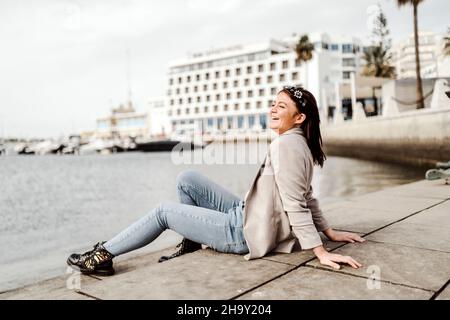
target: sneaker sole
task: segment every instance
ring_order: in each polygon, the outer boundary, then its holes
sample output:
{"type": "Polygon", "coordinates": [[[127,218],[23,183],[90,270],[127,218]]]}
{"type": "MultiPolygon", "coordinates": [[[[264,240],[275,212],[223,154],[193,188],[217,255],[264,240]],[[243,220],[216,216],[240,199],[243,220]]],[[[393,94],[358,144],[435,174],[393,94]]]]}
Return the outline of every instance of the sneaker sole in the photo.
{"type": "Polygon", "coordinates": [[[96,269],[92,270],[84,269],[79,268],[77,265],[73,265],[69,260],[66,260],[67,264],[73,269],[80,272],[85,275],[92,275],[107,276],[111,276],[115,274],[115,270],[113,269],[96,269]]]}

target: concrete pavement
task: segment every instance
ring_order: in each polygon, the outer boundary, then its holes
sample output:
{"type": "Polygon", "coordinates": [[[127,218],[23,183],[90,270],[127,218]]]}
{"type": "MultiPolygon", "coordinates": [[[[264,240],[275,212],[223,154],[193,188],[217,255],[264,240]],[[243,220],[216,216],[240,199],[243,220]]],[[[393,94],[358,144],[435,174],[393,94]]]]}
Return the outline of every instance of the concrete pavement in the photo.
{"type": "Polygon", "coordinates": [[[116,275],[112,277],[92,277],[72,273],[29,286],[0,294],[0,299],[450,299],[450,185],[444,185],[443,181],[422,181],[402,185],[328,205],[322,208],[331,226],[337,229],[358,232],[368,240],[364,243],[348,244],[325,241],[325,246],[333,252],[352,256],[364,266],[357,270],[345,265],[338,271],[321,265],[310,250],[289,254],[271,254],[261,259],[246,261],[241,255],[225,254],[205,249],[162,263],[156,262],[162,254],[173,252],[173,248],[129,259],[121,257],[115,261],[116,275]]]}

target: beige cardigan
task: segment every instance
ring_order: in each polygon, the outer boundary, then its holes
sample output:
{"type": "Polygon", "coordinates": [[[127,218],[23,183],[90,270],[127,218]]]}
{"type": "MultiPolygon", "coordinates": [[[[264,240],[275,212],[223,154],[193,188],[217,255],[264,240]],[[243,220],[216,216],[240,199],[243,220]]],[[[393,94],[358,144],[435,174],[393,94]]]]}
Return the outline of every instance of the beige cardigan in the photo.
{"type": "Polygon", "coordinates": [[[317,201],[312,195],[311,181],[313,174],[313,159],[302,130],[298,128],[292,128],[278,137],[271,143],[264,162],[245,197],[244,216],[244,235],[250,252],[244,258],[248,260],[262,257],[271,251],[289,253],[293,251],[294,245],[299,244],[303,250],[313,248],[323,244],[318,232],[328,229],[328,225],[322,214],[317,201]]]}

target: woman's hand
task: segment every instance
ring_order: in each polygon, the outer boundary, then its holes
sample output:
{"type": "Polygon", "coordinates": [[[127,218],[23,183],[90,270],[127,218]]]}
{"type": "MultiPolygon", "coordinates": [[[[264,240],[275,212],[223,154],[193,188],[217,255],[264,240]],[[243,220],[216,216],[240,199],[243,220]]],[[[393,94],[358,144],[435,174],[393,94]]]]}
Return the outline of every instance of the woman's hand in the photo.
{"type": "Polygon", "coordinates": [[[352,243],[357,242],[363,242],[366,240],[357,234],[349,232],[336,231],[330,228],[326,230],[325,229],[324,233],[331,241],[340,242],[348,242],[352,243]]]}
{"type": "Polygon", "coordinates": [[[345,263],[356,269],[360,267],[362,267],[362,265],[351,257],[349,256],[345,256],[338,254],[331,253],[327,252],[323,246],[320,246],[313,249],[314,252],[317,257],[322,265],[326,265],[338,270],[340,267],[339,263],[345,263]]]}

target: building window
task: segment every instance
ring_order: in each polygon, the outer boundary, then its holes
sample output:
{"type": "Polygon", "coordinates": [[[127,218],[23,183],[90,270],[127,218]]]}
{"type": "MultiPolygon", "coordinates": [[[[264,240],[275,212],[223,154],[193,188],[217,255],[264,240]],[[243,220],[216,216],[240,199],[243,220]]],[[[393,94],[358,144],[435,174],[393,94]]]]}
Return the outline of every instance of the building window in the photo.
{"type": "Polygon", "coordinates": [[[259,64],[258,67],[258,72],[263,72],[264,70],[264,65],[263,64],[259,64]]]}
{"type": "Polygon", "coordinates": [[[267,127],[267,116],[264,114],[260,114],[259,117],[260,125],[263,130],[265,130],[267,127]]]}
{"type": "Polygon", "coordinates": [[[353,48],[352,44],[343,44],[342,47],[342,52],[345,53],[351,53],[353,52],[353,48]]]}
{"type": "Polygon", "coordinates": [[[209,73],[206,73],[205,75],[205,79],[208,80],[209,80],[209,73]]]}
{"type": "Polygon", "coordinates": [[[206,101],[209,102],[210,100],[210,95],[207,95],[206,97],[206,101]]]}
{"type": "Polygon", "coordinates": [[[261,101],[257,101],[256,104],[256,108],[260,109],[262,106],[262,102],[261,101]]]}
{"type": "Polygon", "coordinates": [[[356,66],[355,61],[355,59],[353,58],[344,58],[342,61],[343,66],[346,67],[354,67],[356,66]]]}
{"type": "Polygon", "coordinates": [[[247,93],[247,97],[251,98],[252,96],[253,98],[253,91],[252,90],[248,90],[247,93]]]}
{"type": "Polygon", "coordinates": [[[214,112],[218,112],[218,105],[214,105],[214,112]]]}
{"type": "Polygon", "coordinates": [[[204,112],[207,113],[208,113],[209,109],[209,107],[207,106],[204,107],[204,112]]]}
{"type": "Polygon", "coordinates": [[[203,86],[203,90],[206,91],[207,91],[208,87],[207,84],[204,84],[203,86]]]}
{"type": "Polygon", "coordinates": [[[234,109],[235,111],[239,110],[239,104],[237,103],[234,104],[234,109]]]}
{"type": "Polygon", "coordinates": [[[178,79],[178,84],[181,84],[182,83],[182,79],[180,76],[178,79]]]}
{"type": "Polygon", "coordinates": [[[212,118],[208,118],[207,123],[208,127],[213,127],[213,119],[212,118]]]}
{"type": "Polygon", "coordinates": [[[240,91],[236,92],[236,98],[240,99],[242,95],[240,91]]]}
{"type": "Polygon", "coordinates": [[[183,99],[181,97],[179,100],[179,104],[182,104],[183,103],[183,99]]]}
{"type": "Polygon", "coordinates": [[[226,94],[226,99],[231,99],[231,93],[229,92],[227,93],[226,94]]]}
{"type": "Polygon", "coordinates": [[[195,107],[195,113],[198,114],[199,112],[199,107],[195,107]]]}
{"type": "Polygon", "coordinates": [[[191,76],[187,76],[186,79],[188,83],[191,81],[191,76]]]}
{"type": "Polygon", "coordinates": [[[244,119],[245,118],[241,115],[237,117],[238,123],[238,128],[241,129],[243,128],[244,119]]]}
{"type": "Polygon", "coordinates": [[[228,86],[228,82],[224,81],[226,82],[223,82],[223,87],[225,90],[228,86]]]}
{"type": "Polygon", "coordinates": [[[225,110],[223,111],[228,111],[229,107],[228,104],[225,104],[223,108],[225,110]]]}
{"type": "Polygon", "coordinates": [[[298,72],[293,72],[291,77],[293,81],[294,80],[298,80],[298,72]]]}
{"type": "Polygon", "coordinates": [[[173,78],[170,78],[169,81],[169,85],[173,85],[173,78]]]}
{"type": "Polygon", "coordinates": [[[270,71],[274,71],[276,68],[276,64],[277,63],[273,62],[271,63],[270,64],[270,71]]]}
{"type": "Polygon", "coordinates": [[[287,69],[288,67],[288,62],[289,61],[286,60],[282,61],[282,67],[283,69],[287,69]]]}
{"type": "Polygon", "coordinates": [[[239,83],[239,81],[238,80],[234,80],[233,85],[233,87],[238,87],[239,83]]]}
{"type": "Polygon", "coordinates": [[[255,115],[249,115],[248,118],[249,128],[253,128],[255,124],[255,115]]]}
{"type": "Polygon", "coordinates": [[[215,77],[216,79],[220,77],[220,72],[218,71],[215,72],[215,77]]]}
{"type": "Polygon", "coordinates": [[[343,79],[350,79],[350,73],[352,73],[348,71],[344,71],[343,74],[343,79]]]}
{"type": "Polygon", "coordinates": [[[267,78],[267,83],[272,83],[273,81],[273,76],[271,75],[270,74],[267,78]]]}
{"type": "Polygon", "coordinates": [[[188,108],[185,109],[185,114],[189,114],[190,113],[190,109],[188,108]]]}
{"type": "Polygon", "coordinates": [[[196,100],[198,103],[201,102],[201,97],[199,96],[198,95],[196,100]]]}
{"type": "Polygon", "coordinates": [[[216,94],[216,101],[219,101],[221,97],[220,94],[216,94]]]}
{"type": "Polygon", "coordinates": [[[189,87],[185,87],[185,93],[189,93],[189,87]]]}
{"type": "Polygon", "coordinates": [[[285,81],[285,74],[280,74],[279,77],[279,81],[281,82],[285,81]]]}
{"type": "Polygon", "coordinates": [[[227,127],[228,129],[232,129],[233,127],[233,118],[232,116],[228,116],[227,119],[227,127]]]}
{"type": "Polygon", "coordinates": [[[189,105],[192,101],[192,98],[190,97],[188,97],[188,103],[189,105]]]}
{"type": "Polygon", "coordinates": [[[273,103],[273,100],[268,100],[268,108],[271,108],[273,103]]]}
{"type": "Polygon", "coordinates": [[[250,84],[250,80],[249,79],[245,79],[244,82],[244,86],[248,86],[250,84]]]}
{"type": "Polygon", "coordinates": [[[197,74],[196,77],[196,81],[200,81],[200,74],[197,74]]]}
{"type": "Polygon", "coordinates": [[[177,115],[179,115],[181,114],[181,110],[179,109],[177,109],[177,113],[176,111],[177,115]]]}
{"type": "Polygon", "coordinates": [[[216,90],[217,88],[217,83],[213,83],[213,89],[216,90]]]}
{"type": "Polygon", "coordinates": [[[228,77],[230,76],[230,70],[228,69],[226,70],[225,71],[225,76],[228,77]]]}
{"type": "Polygon", "coordinates": [[[331,50],[334,51],[338,51],[339,49],[339,45],[337,44],[331,44],[331,50]]]}
{"type": "Polygon", "coordinates": [[[176,90],[176,94],[180,94],[180,88],[177,88],[176,90]]]}
{"type": "Polygon", "coordinates": [[[277,92],[277,88],[276,87],[272,87],[271,90],[271,95],[275,95],[277,92]]]}
{"type": "Polygon", "coordinates": [[[223,128],[223,118],[219,117],[221,118],[217,118],[217,129],[219,129],[219,130],[223,128]]]}
{"type": "Polygon", "coordinates": [[[198,86],[194,86],[194,92],[198,92],[198,86]]]}
{"type": "Polygon", "coordinates": [[[255,80],[255,84],[257,85],[261,83],[261,78],[260,77],[256,77],[255,80]]]}
{"type": "Polygon", "coordinates": [[[235,71],[236,76],[242,75],[241,74],[241,68],[236,68],[235,71]]]}
{"type": "Polygon", "coordinates": [[[259,89],[259,96],[264,96],[265,92],[265,90],[263,89],[259,89]]]}
{"type": "Polygon", "coordinates": [[[248,102],[245,103],[245,108],[246,110],[250,109],[250,103],[248,102]]]}
{"type": "Polygon", "coordinates": [[[247,69],[247,74],[251,74],[252,72],[252,66],[248,66],[247,69]]]}
{"type": "Polygon", "coordinates": [[[174,105],[174,100],[172,98],[170,101],[170,105],[174,105]]]}
{"type": "Polygon", "coordinates": [[[295,66],[297,67],[301,66],[302,61],[300,59],[296,58],[295,61],[295,66]]]}

